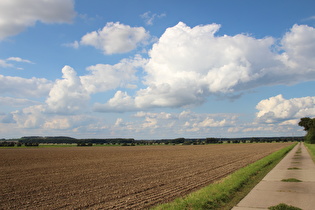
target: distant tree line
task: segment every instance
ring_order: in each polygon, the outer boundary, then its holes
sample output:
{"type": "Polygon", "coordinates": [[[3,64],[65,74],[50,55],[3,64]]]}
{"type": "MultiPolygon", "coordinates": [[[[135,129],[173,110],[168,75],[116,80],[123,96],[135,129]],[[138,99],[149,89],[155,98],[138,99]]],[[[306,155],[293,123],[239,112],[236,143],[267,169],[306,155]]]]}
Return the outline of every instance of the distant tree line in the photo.
{"type": "MultiPolygon", "coordinates": [[[[7,141],[1,141],[0,143],[0,147],[12,147],[16,146],[19,147],[23,145],[23,144],[19,142],[7,141]]],[[[32,142],[34,143],[24,143],[25,146],[39,146],[39,143],[38,143],[32,142]]]]}
{"type": "MultiPolygon", "coordinates": [[[[26,146],[39,146],[39,143],[37,142],[27,142],[23,144],[26,146]]],[[[22,143],[17,143],[20,144],[22,143]]]]}
{"type": "Polygon", "coordinates": [[[130,143],[135,143],[135,140],[132,138],[111,138],[107,139],[81,139],[76,141],[87,143],[98,144],[120,144],[127,143],[132,144],[130,143]]]}
{"type": "Polygon", "coordinates": [[[74,138],[70,137],[62,136],[49,137],[35,136],[24,136],[26,137],[22,137],[17,141],[24,144],[27,143],[32,143],[57,144],[68,144],[77,143],[78,140],[74,138]]]}
{"type": "MultiPolygon", "coordinates": [[[[211,137],[207,138],[182,138],[169,139],[147,140],[135,140],[132,138],[116,138],[94,139],[95,138],[87,139],[78,139],[70,137],[62,136],[51,137],[33,136],[27,136],[19,139],[15,139],[11,140],[0,139],[0,147],[8,147],[25,145],[26,146],[37,146],[40,144],[77,144],[77,146],[91,146],[97,144],[116,145],[125,146],[148,145],[161,145],[159,144],[168,145],[201,145],[210,144],[233,143],[254,143],[277,142],[303,141],[305,137],[260,137],[238,138],[215,138],[211,137]]],[[[311,129],[307,127],[307,129],[311,129]]]]}
{"type": "Polygon", "coordinates": [[[0,147],[14,147],[16,144],[16,142],[5,141],[1,141],[0,143],[0,147]]]}
{"type": "Polygon", "coordinates": [[[78,141],[77,146],[93,146],[93,144],[91,143],[79,142],[78,141]]]}
{"type": "Polygon", "coordinates": [[[208,138],[178,138],[172,139],[152,140],[142,140],[148,144],[172,144],[193,145],[199,145],[212,144],[233,143],[261,143],[282,142],[290,142],[297,141],[299,142],[304,140],[304,138],[302,137],[257,137],[237,138],[215,138],[212,137],[208,138]]]}

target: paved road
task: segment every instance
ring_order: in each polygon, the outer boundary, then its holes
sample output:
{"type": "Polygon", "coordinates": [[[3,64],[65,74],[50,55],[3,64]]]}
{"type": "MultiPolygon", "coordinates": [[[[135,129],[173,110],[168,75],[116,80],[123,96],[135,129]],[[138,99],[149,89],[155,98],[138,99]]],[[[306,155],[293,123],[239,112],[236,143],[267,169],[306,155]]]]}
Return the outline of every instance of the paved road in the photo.
{"type": "Polygon", "coordinates": [[[298,207],[304,210],[315,210],[315,165],[303,143],[300,143],[295,147],[283,158],[279,164],[266,175],[260,183],[256,185],[250,193],[233,208],[233,210],[241,210],[268,209],[268,207],[277,205],[281,203],[298,207]],[[293,178],[303,181],[301,182],[284,182],[280,180],[293,178]]]}

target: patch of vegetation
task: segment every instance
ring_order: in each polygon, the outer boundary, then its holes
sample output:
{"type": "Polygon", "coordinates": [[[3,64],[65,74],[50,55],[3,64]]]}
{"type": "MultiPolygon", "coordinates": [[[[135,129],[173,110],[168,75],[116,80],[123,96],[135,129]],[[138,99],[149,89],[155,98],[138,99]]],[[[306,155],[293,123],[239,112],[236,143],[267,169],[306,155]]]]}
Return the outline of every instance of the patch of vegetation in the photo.
{"type": "Polygon", "coordinates": [[[288,168],[288,170],[300,170],[300,168],[296,167],[291,167],[293,168],[288,168]]]}
{"type": "Polygon", "coordinates": [[[93,146],[93,144],[91,143],[79,142],[78,141],[77,146],[93,146]]]}
{"type": "Polygon", "coordinates": [[[300,208],[296,207],[282,203],[278,204],[279,205],[269,207],[268,209],[273,210],[303,210],[300,208]]]}
{"type": "Polygon", "coordinates": [[[299,123],[298,124],[299,126],[304,127],[304,130],[308,132],[307,133],[305,137],[305,141],[306,143],[315,144],[315,118],[304,117],[306,118],[301,118],[299,123]]]}
{"type": "Polygon", "coordinates": [[[309,144],[305,143],[305,145],[307,148],[309,152],[309,153],[311,156],[314,162],[315,162],[315,144],[309,144]]]}
{"type": "Polygon", "coordinates": [[[170,203],[162,204],[154,208],[155,210],[166,209],[180,210],[185,209],[230,209],[238,203],[242,198],[246,196],[257,183],[262,180],[265,175],[293,148],[297,144],[294,144],[278,151],[264,158],[237,171],[223,179],[205,187],[198,191],[194,192],[183,198],[179,198],[170,203]]]}
{"type": "Polygon", "coordinates": [[[3,141],[4,142],[0,142],[0,147],[14,147],[15,146],[15,142],[3,141]]]}
{"type": "Polygon", "coordinates": [[[287,179],[283,179],[280,181],[285,182],[303,182],[301,180],[294,178],[289,178],[287,179]]]}

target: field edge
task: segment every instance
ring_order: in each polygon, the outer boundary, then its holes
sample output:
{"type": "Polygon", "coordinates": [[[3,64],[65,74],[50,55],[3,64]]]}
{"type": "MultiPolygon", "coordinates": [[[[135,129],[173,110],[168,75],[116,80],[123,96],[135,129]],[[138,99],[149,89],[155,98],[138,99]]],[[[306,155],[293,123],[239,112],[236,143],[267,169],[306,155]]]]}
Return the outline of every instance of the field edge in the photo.
{"type": "Polygon", "coordinates": [[[315,163],[315,144],[304,143],[304,144],[306,147],[314,163],[315,163]]]}
{"type": "Polygon", "coordinates": [[[258,184],[269,171],[276,166],[289,151],[292,150],[297,143],[291,145],[277,151],[245,167],[238,170],[224,178],[205,187],[184,197],[178,198],[173,201],[169,203],[161,204],[152,208],[152,209],[156,210],[169,209],[175,210],[190,209],[230,209],[238,203],[241,199],[247,195],[256,184],[258,184]]]}

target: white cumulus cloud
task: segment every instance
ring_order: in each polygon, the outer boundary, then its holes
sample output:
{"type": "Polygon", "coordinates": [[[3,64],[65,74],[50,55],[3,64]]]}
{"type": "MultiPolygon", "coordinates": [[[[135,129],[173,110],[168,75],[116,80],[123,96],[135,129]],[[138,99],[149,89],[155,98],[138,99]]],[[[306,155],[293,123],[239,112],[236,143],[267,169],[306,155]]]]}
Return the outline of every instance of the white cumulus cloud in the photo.
{"type": "Polygon", "coordinates": [[[52,88],[49,93],[49,97],[47,98],[46,102],[48,106],[48,111],[59,113],[70,114],[74,113],[83,109],[87,107],[87,103],[90,98],[88,93],[82,84],[80,79],[77,75],[75,70],[69,66],[65,66],[62,70],[63,75],[63,79],[58,79],[52,88]]]}
{"type": "MultiPolygon", "coordinates": [[[[139,44],[143,44],[147,41],[150,36],[148,32],[142,27],[133,27],[119,23],[119,22],[113,23],[115,22],[109,22],[102,29],[88,33],[81,38],[80,44],[85,45],[92,46],[103,51],[104,54],[108,54],[125,53],[131,51],[136,48],[139,44]]],[[[78,42],[75,42],[71,45],[78,47],[78,42]]]]}
{"type": "Polygon", "coordinates": [[[118,87],[127,87],[135,88],[135,84],[130,84],[137,81],[138,79],[136,76],[137,68],[143,67],[146,62],[146,60],[137,55],[132,59],[123,59],[118,63],[114,65],[104,64],[99,64],[91,66],[86,69],[91,73],[80,77],[82,83],[89,93],[103,92],[105,91],[114,89],[118,87]]]}
{"type": "Polygon", "coordinates": [[[287,71],[282,73],[289,76],[294,73],[295,77],[294,80],[306,79],[314,79],[315,75],[315,58],[314,60],[315,52],[315,28],[309,26],[303,25],[294,25],[289,32],[287,32],[281,41],[282,47],[284,51],[280,58],[286,65],[289,69],[283,69],[287,71]]]}
{"type": "Polygon", "coordinates": [[[44,23],[70,23],[75,15],[74,6],[74,0],[0,0],[0,41],[7,37],[15,35],[19,33],[29,26],[33,26],[38,20],[44,23]]]}
{"type": "Polygon", "coordinates": [[[303,117],[315,117],[315,97],[305,97],[299,98],[285,99],[281,94],[261,101],[257,104],[256,109],[260,111],[256,114],[257,119],[261,122],[269,123],[273,123],[281,121],[285,121],[292,122],[289,120],[299,119],[303,117]]]}
{"type": "Polygon", "coordinates": [[[43,128],[48,129],[69,129],[71,126],[71,121],[70,123],[69,118],[61,117],[55,117],[54,119],[50,119],[45,121],[45,122],[42,126],[43,128]]]}
{"type": "Polygon", "coordinates": [[[52,82],[46,79],[42,78],[35,78],[35,77],[28,79],[25,78],[8,76],[0,75],[0,91],[2,95],[13,95],[19,97],[41,97],[45,96],[49,93],[50,89],[52,86],[52,82]]]}
{"type": "Polygon", "coordinates": [[[114,96],[113,98],[112,98],[105,104],[96,103],[94,106],[94,111],[103,112],[119,112],[132,111],[137,110],[137,106],[136,108],[134,101],[126,92],[118,91],[117,91],[114,96]]]}
{"type": "Polygon", "coordinates": [[[43,105],[34,105],[36,106],[31,106],[11,113],[13,116],[14,121],[17,123],[18,127],[23,128],[36,128],[40,127],[44,124],[45,120],[43,113],[45,109],[43,105]]]}
{"type": "Polygon", "coordinates": [[[124,121],[120,118],[116,120],[115,126],[115,130],[123,132],[130,130],[139,134],[144,133],[149,133],[155,136],[166,137],[170,138],[171,137],[185,135],[191,135],[195,136],[200,134],[201,136],[210,135],[217,132],[221,132],[235,126],[235,125],[239,123],[239,114],[219,114],[197,113],[187,110],[180,113],[154,112],[148,112],[140,111],[132,116],[138,118],[134,121],[130,122],[124,121]]]}
{"type": "MultiPolygon", "coordinates": [[[[269,37],[258,39],[244,34],[216,36],[216,32],[221,28],[219,24],[200,25],[192,28],[181,22],[175,26],[168,28],[149,52],[149,60],[144,68],[146,75],[143,82],[147,87],[139,90],[134,96],[128,96],[129,101],[134,100],[131,106],[127,106],[125,110],[130,110],[134,106],[138,108],[165,107],[184,107],[203,103],[210,94],[228,97],[235,97],[249,90],[257,87],[284,84],[292,84],[315,79],[315,63],[313,58],[315,51],[315,29],[311,27],[302,25],[295,25],[285,35],[278,46],[275,38],[269,37]]],[[[115,97],[115,106],[119,104],[119,98],[115,97]]],[[[110,108],[109,102],[106,110],[110,108]]]]}

